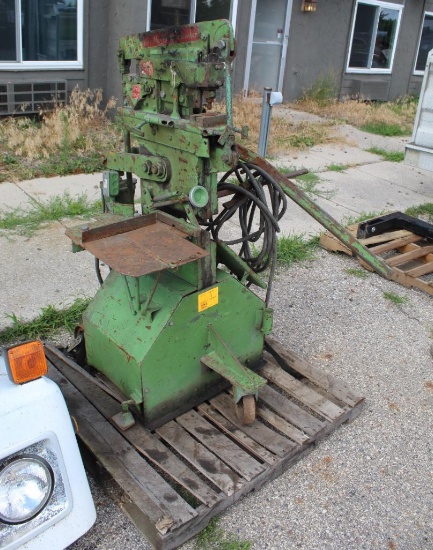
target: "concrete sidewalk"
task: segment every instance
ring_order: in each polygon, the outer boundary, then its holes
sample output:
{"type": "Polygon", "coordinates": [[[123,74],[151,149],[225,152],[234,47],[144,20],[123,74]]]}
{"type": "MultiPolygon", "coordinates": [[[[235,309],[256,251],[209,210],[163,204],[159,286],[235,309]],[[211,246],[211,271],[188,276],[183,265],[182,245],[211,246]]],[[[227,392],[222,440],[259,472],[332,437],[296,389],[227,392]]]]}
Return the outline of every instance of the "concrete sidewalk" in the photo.
{"type": "MultiPolygon", "coordinates": [[[[398,163],[386,162],[376,155],[365,151],[365,147],[371,147],[372,143],[380,143],[383,149],[404,151],[405,140],[398,138],[380,138],[343,125],[339,130],[352,145],[338,144],[314,147],[291,156],[281,155],[271,161],[278,167],[306,168],[318,175],[320,179],[316,186],[317,192],[323,196],[312,196],[320,206],[339,221],[356,217],[363,212],[375,212],[399,210],[433,200],[433,174],[398,163]],[[332,171],[327,168],[333,165],[351,166],[341,172],[332,171]]],[[[2,265],[2,289],[0,295],[0,329],[10,324],[10,319],[5,315],[13,313],[23,320],[33,319],[47,304],[59,307],[69,305],[78,296],[92,296],[98,288],[91,255],[86,253],[72,254],[69,240],[64,234],[65,226],[80,222],[76,220],[67,220],[63,223],[54,223],[35,233],[31,238],[4,235],[0,237],[0,261],[2,265]]],[[[100,194],[99,183],[101,177],[99,173],[90,175],[75,175],[0,184],[1,210],[13,208],[28,209],[35,201],[42,203],[54,196],[67,192],[72,196],[86,194],[90,200],[97,200],[100,194]]],[[[297,233],[312,235],[320,233],[323,227],[294,203],[289,201],[288,212],[280,223],[282,235],[297,233]]]]}

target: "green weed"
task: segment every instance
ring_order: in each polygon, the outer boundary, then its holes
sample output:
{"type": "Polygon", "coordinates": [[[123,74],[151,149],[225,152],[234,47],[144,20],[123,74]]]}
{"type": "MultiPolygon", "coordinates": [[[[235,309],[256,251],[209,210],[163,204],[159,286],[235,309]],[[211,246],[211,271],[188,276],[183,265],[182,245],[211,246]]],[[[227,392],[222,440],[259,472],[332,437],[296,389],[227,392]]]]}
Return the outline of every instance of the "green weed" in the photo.
{"type": "Polygon", "coordinates": [[[336,164],[332,163],[326,167],[326,170],[336,172],[341,172],[347,170],[349,167],[349,165],[340,164],[336,164]]]}
{"type": "Polygon", "coordinates": [[[337,79],[334,71],[330,70],[320,75],[319,76],[311,87],[305,90],[303,94],[303,101],[313,101],[320,106],[324,106],[332,102],[336,97],[338,93],[338,88],[337,79]]]}
{"type": "Polygon", "coordinates": [[[314,258],[314,251],[318,245],[319,239],[315,238],[307,240],[304,236],[305,235],[294,234],[277,239],[277,260],[281,265],[289,266],[295,262],[300,262],[314,258]]]}
{"type": "Polygon", "coordinates": [[[400,162],[404,160],[404,152],[396,151],[388,151],[384,149],[377,147],[372,147],[366,150],[369,152],[380,156],[384,159],[384,160],[394,162],[400,162]]]}
{"type": "Polygon", "coordinates": [[[346,268],[345,271],[347,274],[352,275],[361,279],[365,279],[368,278],[368,273],[366,270],[354,268],[346,268]]]}
{"type": "Polygon", "coordinates": [[[344,224],[342,225],[348,226],[381,216],[386,214],[387,212],[384,210],[378,212],[373,211],[369,212],[362,212],[356,217],[349,217],[345,219],[342,223],[344,224]]]}
{"type": "Polygon", "coordinates": [[[416,206],[409,207],[405,212],[408,215],[415,217],[426,217],[429,222],[433,222],[433,203],[426,203],[416,206]]]}
{"type": "Polygon", "coordinates": [[[5,230],[12,231],[24,235],[30,235],[44,223],[56,221],[60,220],[64,218],[77,216],[90,217],[102,211],[100,202],[90,203],[85,194],[80,195],[76,197],[71,197],[67,192],[62,195],[53,196],[46,204],[35,202],[28,211],[23,212],[21,208],[16,208],[5,211],[0,211],[0,233],[5,230]]]}
{"type": "Polygon", "coordinates": [[[379,135],[390,137],[404,136],[408,134],[407,130],[399,124],[395,124],[378,121],[379,122],[369,122],[364,124],[360,127],[363,131],[374,134],[379,135]]]}
{"type": "Polygon", "coordinates": [[[195,541],[195,550],[249,550],[252,546],[252,541],[246,541],[238,540],[235,535],[225,532],[219,525],[219,519],[215,517],[210,520],[210,521],[207,527],[198,534],[195,541]]]}
{"type": "Polygon", "coordinates": [[[0,343],[2,344],[39,338],[44,339],[54,334],[61,329],[65,329],[72,332],[81,319],[81,317],[90,300],[86,298],[81,298],[74,301],[71,306],[63,309],[57,309],[51,305],[43,308],[41,314],[32,321],[22,321],[13,313],[5,316],[12,321],[12,326],[0,331],[0,343]]]}
{"type": "Polygon", "coordinates": [[[398,294],[391,292],[385,292],[384,294],[384,298],[390,301],[396,305],[401,305],[407,302],[409,297],[405,296],[399,296],[398,294]]]}
{"type": "Polygon", "coordinates": [[[319,184],[321,180],[319,176],[310,172],[296,178],[296,181],[302,189],[302,190],[311,195],[328,199],[330,199],[334,196],[336,191],[334,189],[328,190],[324,190],[319,188],[319,184]]]}

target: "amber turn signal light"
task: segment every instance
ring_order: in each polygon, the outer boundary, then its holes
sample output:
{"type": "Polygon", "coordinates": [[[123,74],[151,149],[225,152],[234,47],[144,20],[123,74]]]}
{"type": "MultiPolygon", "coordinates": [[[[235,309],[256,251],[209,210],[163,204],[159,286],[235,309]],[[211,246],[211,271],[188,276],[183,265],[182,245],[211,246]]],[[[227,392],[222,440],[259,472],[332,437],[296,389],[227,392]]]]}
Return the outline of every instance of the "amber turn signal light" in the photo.
{"type": "Polygon", "coordinates": [[[8,373],[12,381],[17,384],[22,384],[39,378],[47,373],[48,369],[47,363],[42,342],[38,341],[33,341],[11,347],[5,350],[5,356],[8,373]]]}

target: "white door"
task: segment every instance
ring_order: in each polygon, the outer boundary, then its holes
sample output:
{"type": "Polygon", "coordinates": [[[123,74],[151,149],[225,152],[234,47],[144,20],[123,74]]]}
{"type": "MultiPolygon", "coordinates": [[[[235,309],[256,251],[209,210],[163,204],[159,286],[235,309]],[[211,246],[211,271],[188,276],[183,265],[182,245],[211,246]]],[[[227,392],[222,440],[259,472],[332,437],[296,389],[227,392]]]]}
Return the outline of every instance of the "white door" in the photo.
{"type": "Polygon", "coordinates": [[[250,35],[249,39],[244,87],[245,91],[262,91],[265,86],[281,92],[286,56],[288,37],[292,7],[292,0],[253,0],[250,24],[250,35]]]}

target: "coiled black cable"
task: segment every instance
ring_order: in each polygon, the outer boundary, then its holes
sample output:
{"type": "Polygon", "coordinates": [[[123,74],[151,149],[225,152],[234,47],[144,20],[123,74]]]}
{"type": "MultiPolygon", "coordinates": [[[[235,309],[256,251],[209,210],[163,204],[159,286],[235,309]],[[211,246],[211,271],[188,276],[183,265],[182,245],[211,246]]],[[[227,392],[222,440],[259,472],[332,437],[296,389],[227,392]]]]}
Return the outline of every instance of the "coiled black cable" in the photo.
{"type": "Polygon", "coordinates": [[[287,198],[279,184],[267,173],[257,165],[245,162],[239,162],[235,167],[224,175],[219,182],[217,188],[220,195],[233,194],[233,198],[225,204],[223,209],[216,217],[205,224],[215,241],[222,241],[228,245],[241,244],[239,255],[251,268],[254,272],[259,273],[270,267],[267,290],[266,303],[269,302],[271,286],[275,270],[277,244],[276,233],[280,231],[278,223],[287,208],[287,198]],[[238,212],[241,234],[239,238],[229,240],[221,239],[219,234],[225,223],[233,217],[238,212]],[[232,175],[236,176],[237,184],[227,181],[232,175]]]}

